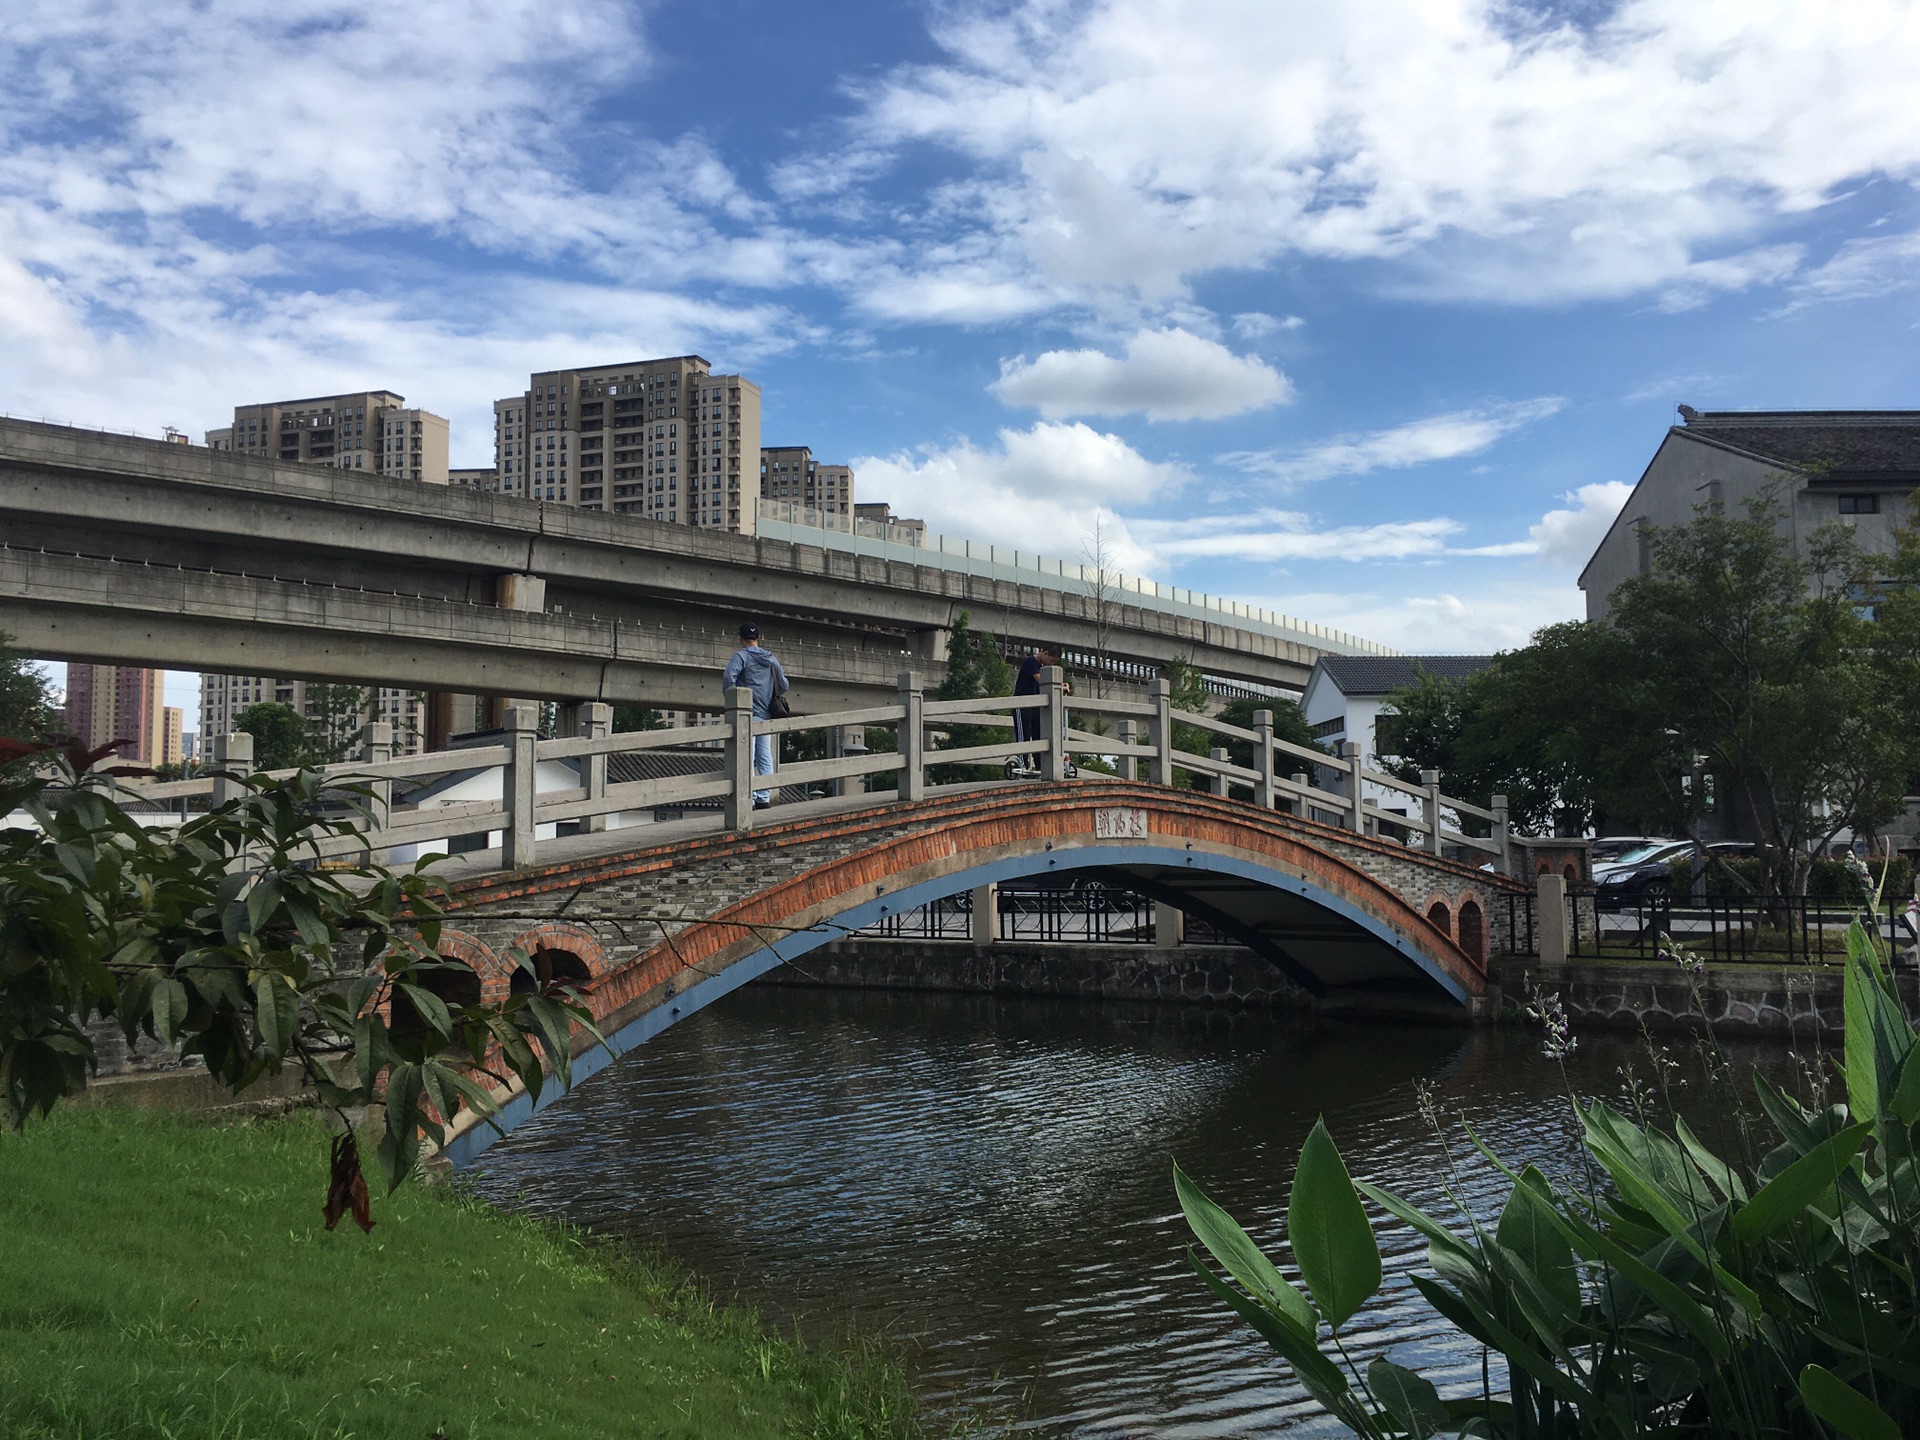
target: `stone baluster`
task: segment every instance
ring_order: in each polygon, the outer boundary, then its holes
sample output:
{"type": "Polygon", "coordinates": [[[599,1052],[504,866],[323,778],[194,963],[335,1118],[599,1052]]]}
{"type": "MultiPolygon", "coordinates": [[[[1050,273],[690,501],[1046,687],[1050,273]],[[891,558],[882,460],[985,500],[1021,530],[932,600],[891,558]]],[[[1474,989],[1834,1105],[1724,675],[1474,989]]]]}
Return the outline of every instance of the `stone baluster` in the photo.
{"type": "Polygon", "coordinates": [[[1039,677],[1040,692],[1046,703],[1040,711],[1047,747],[1040,756],[1041,779],[1051,781],[1064,780],[1067,754],[1064,670],[1057,665],[1043,668],[1039,677]]]}
{"type": "MultiPolygon", "coordinates": [[[[247,776],[253,774],[254,737],[244,731],[213,737],[213,764],[216,771],[238,776],[247,776]]],[[[244,785],[216,773],[212,783],[211,805],[216,808],[246,793],[244,785]]]]}
{"type": "MultiPolygon", "coordinates": [[[[1116,757],[1117,778],[1134,782],[1138,777],[1137,757],[1129,754],[1123,754],[1116,757]]],[[[1122,747],[1135,745],[1138,728],[1131,717],[1121,719],[1118,723],[1116,733],[1117,743],[1122,747]]]]}
{"type": "Polygon", "coordinates": [[[1301,791],[1296,796],[1293,803],[1293,813],[1303,819],[1311,819],[1311,805],[1303,790],[1310,784],[1310,775],[1306,772],[1295,771],[1291,777],[1295,785],[1301,787],[1301,791]]]}
{"type": "Polygon", "coordinates": [[[504,726],[510,755],[503,774],[505,864],[509,869],[530,866],[535,863],[536,827],[538,709],[535,705],[517,703],[507,707],[504,726]]]}
{"type": "Polygon", "coordinates": [[[900,773],[898,794],[900,799],[910,801],[922,799],[925,793],[925,736],[923,679],[917,672],[907,671],[898,675],[898,687],[902,716],[898,733],[898,749],[904,763],[900,773]]]}
{"type": "Polygon", "coordinates": [[[1440,856],[1443,852],[1442,836],[1440,772],[1436,769],[1425,769],[1420,772],[1424,794],[1421,799],[1423,817],[1428,828],[1425,847],[1430,854],[1440,856]]]}
{"type": "Polygon", "coordinates": [[[1173,727],[1171,715],[1170,682],[1163,676],[1153,681],[1152,698],[1155,712],[1151,720],[1151,743],[1155,751],[1151,764],[1151,779],[1153,783],[1170,787],[1173,783],[1173,727]]]}
{"type": "Polygon", "coordinates": [[[1341,756],[1345,762],[1348,805],[1344,822],[1346,827],[1358,833],[1364,833],[1365,823],[1362,787],[1362,761],[1357,743],[1352,741],[1344,741],[1341,745],[1341,756]]]}
{"type": "MultiPolygon", "coordinates": [[[[372,842],[389,827],[391,802],[392,782],[390,778],[373,778],[369,784],[367,824],[367,834],[370,844],[363,858],[368,861],[376,859],[385,864],[390,852],[372,842]]],[[[389,723],[376,721],[365,724],[362,730],[360,759],[370,766],[378,766],[394,758],[393,728],[389,723]]]]}
{"type": "MultiPolygon", "coordinates": [[[[1220,772],[1208,777],[1208,788],[1211,793],[1223,798],[1229,798],[1231,791],[1229,777],[1220,772]]],[[[1217,763],[1224,763],[1230,761],[1230,750],[1221,746],[1215,746],[1210,749],[1210,758],[1217,763]]]]}
{"type": "Polygon", "coordinates": [[[1254,767],[1258,775],[1255,788],[1255,804],[1266,811],[1276,808],[1278,800],[1274,743],[1274,718],[1271,710],[1261,709],[1253,713],[1253,728],[1256,734],[1254,767]]]}
{"type": "Polygon", "coordinates": [[[1492,826],[1492,837],[1498,847],[1494,862],[1495,872],[1514,879],[1515,873],[1510,851],[1510,830],[1508,797],[1502,793],[1491,797],[1490,807],[1495,817],[1492,826]]]}
{"type": "Polygon", "coordinates": [[[731,784],[725,802],[725,818],[728,829],[739,833],[750,830],[753,820],[753,793],[755,781],[753,758],[753,693],[750,687],[726,689],[724,695],[726,732],[724,764],[731,784]]]}
{"type": "MultiPolygon", "coordinates": [[[[609,758],[605,752],[585,757],[580,773],[587,800],[594,802],[604,802],[606,794],[609,758]]],[[[589,740],[604,740],[611,732],[612,707],[606,703],[592,702],[581,706],[580,736],[589,740]]],[[[594,813],[583,817],[580,828],[582,833],[603,833],[608,827],[608,816],[604,813],[594,813]]]]}

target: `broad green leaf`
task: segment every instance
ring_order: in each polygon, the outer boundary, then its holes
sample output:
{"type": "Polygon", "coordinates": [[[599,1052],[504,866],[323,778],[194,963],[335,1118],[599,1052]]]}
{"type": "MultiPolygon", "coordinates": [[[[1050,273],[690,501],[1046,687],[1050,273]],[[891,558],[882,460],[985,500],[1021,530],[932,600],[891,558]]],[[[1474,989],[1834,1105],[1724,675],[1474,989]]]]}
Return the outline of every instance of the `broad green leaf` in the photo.
{"type": "Polygon", "coordinates": [[[1916,1045],[1909,1050],[1903,1065],[1898,1083],[1888,1108],[1902,1123],[1910,1126],[1920,1120],[1920,1045],[1916,1045]]]}
{"type": "Polygon", "coordinates": [[[394,988],[409,999],[422,1022],[438,1037],[450,1037],[453,1029],[453,1022],[447,1005],[439,996],[422,987],[402,982],[394,988]]]}
{"type": "Polygon", "coordinates": [[[1682,1289],[1636,1255],[1578,1217],[1555,1210],[1549,1212],[1579,1254],[1592,1261],[1606,1261],[1627,1280],[1647,1294],[1673,1320],[1683,1326],[1718,1361],[1725,1361],[1732,1352],[1729,1338],[1715,1317],[1682,1289]]]}
{"type": "Polygon", "coordinates": [[[1890,1101],[1915,1036],[1891,991],[1872,944],[1857,920],[1848,931],[1849,956],[1843,983],[1844,1024],[1844,1064],[1850,1109],[1856,1120],[1876,1120],[1890,1101]]]}
{"type": "Polygon", "coordinates": [[[189,1002],[186,988],[178,979],[168,976],[154,984],[152,999],[154,1022],[158,1038],[169,1047],[177,1045],[188,1011],[189,1002]]]}
{"type": "Polygon", "coordinates": [[[1697,1166],[1720,1192],[1723,1199],[1735,1203],[1744,1202],[1748,1197],[1747,1187],[1735,1170],[1717,1157],[1697,1137],[1683,1118],[1675,1116],[1675,1132],[1697,1166]]]}
{"type": "Polygon", "coordinates": [[[1559,1369],[1533,1346],[1468,1297],[1447,1290],[1426,1276],[1414,1275],[1409,1278],[1414,1286],[1442,1316],[1467,1333],[1505,1355],[1509,1362],[1573,1405],[1583,1407],[1592,1405],[1595,1398],[1590,1391],[1559,1369]]]}
{"type": "Polygon", "coordinates": [[[1816,1199],[1833,1189],[1839,1177],[1873,1128],[1872,1121],[1863,1121],[1826,1140],[1759,1189],[1750,1201],[1734,1213],[1731,1224],[1736,1234],[1749,1239],[1765,1236],[1794,1218],[1816,1199]]]}
{"type": "Polygon", "coordinates": [[[1449,1414],[1434,1385],[1422,1376],[1379,1357],[1370,1364],[1366,1373],[1368,1385],[1374,1396],[1412,1440],[1423,1440],[1449,1424],[1449,1414]]]}
{"type": "Polygon", "coordinates": [[[1800,1374],[1798,1388],[1810,1412],[1851,1440],[1902,1440],[1897,1423],[1866,1396],[1819,1365],[1808,1365],[1800,1374]]]}
{"type": "Polygon", "coordinates": [[[284,1057],[291,1047],[298,1032],[300,1011],[300,994],[285,976],[270,971],[260,975],[255,983],[256,1021],[263,1045],[269,1054],[277,1058],[284,1057]]]}
{"type": "Polygon", "coordinates": [[[1379,1253],[1364,1207],[1322,1119],[1317,1120],[1302,1149],[1289,1198],[1288,1237],[1311,1296],[1329,1325],[1337,1331],[1380,1286],[1382,1275],[1379,1253]]]}
{"type": "Polygon", "coordinates": [[[422,1089],[422,1080],[419,1066],[408,1063],[397,1063],[389,1071],[383,1100],[385,1131],[377,1150],[391,1194],[406,1178],[419,1151],[419,1101],[422,1089]]]}
{"type": "Polygon", "coordinates": [[[1571,1246],[1551,1216],[1552,1201],[1550,1188],[1544,1174],[1530,1164],[1514,1187],[1496,1229],[1496,1240],[1526,1266],[1544,1291],[1567,1315],[1577,1314],[1580,1303],[1579,1285],[1571,1246]]]}
{"type": "Polygon", "coordinates": [[[1176,1163],[1173,1168],[1176,1193],[1191,1230],[1210,1254],[1265,1308],[1274,1311],[1311,1343],[1317,1332],[1316,1316],[1304,1297],[1282,1276],[1232,1216],[1209,1199],[1176,1163]]]}
{"type": "Polygon", "coordinates": [[[281,892],[279,884],[271,877],[262,878],[248,893],[246,903],[247,928],[257,934],[266,928],[280,902],[281,892]]]}

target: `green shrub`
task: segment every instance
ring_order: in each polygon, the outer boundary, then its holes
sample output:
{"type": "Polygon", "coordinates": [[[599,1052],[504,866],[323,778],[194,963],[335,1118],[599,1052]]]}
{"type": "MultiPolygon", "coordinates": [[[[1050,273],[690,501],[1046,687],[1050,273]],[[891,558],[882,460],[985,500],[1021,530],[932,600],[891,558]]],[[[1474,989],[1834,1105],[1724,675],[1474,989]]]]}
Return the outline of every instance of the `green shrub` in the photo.
{"type": "MultiPolygon", "coordinates": [[[[1920,1047],[1872,943],[1856,922],[1849,932],[1844,1004],[1846,1103],[1808,1110],[1755,1075],[1759,1102],[1780,1138],[1771,1149],[1727,1159],[1710,1151],[1679,1118],[1667,1130],[1593,1102],[1572,1101],[1596,1188],[1563,1192],[1532,1165],[1517,1173],[1468,1130],[1472,1143],[1512,1181],[1502,1213],[1486,1219],[1460,1206],[1464,1228],[1451,1227],[1378,1186],[1352,1183],[1325,1127],[1317,1124],[1300,1156],[1287,1211],[1288,1234],[1307,1293],[1287,1281],[1240,1228],[1175,1167],[1176,1192],[1193,1232],[1237,1287],[1188,1251],[1198,1275],[1285,1358],[1308,1393],[1360,1436],[1627,1437],[1647,1435],[1758,1437],[1841,1435],[1853,1440],[1893,1440],[1920,1432],[1920,1159],[1920,1047]],[[1506,1360],[1508,1392],[1443,1398],[1425,1377],[1382,1358],[1360,1371],[1339,1345],[1341,1328],[1381,1286],[1381,1261],[1361,1196],[1426,1237],[1432,1272],[1411,1283],[1452,1326],[1506,1360]]],[[[1571,1047],[1556,1007],[1543,1004],[1552,1055],[1571,1047]]]]}

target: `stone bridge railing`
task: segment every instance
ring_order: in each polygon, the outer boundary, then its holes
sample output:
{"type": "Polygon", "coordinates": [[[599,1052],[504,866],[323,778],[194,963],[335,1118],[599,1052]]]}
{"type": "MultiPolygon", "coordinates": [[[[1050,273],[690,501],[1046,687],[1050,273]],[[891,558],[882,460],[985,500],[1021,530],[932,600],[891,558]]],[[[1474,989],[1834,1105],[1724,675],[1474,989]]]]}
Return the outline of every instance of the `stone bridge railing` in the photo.
{"type": "MultiPolygon", "coordinates": [[[[757,721],[746,691],[727,691],[723,725],[612,733],[609,705],[579,705],[579,735],[541,740],[535,706],[509,706],[507,727],[471,746],[394,759],[389,725],[366,726],[362,759],[327,768],[331,776],[365,791],[365,819],[358,832],[321,843],[321,858],[414,847],[417,852],[498,848],[508,869],[534,865],[555,840],[586,835],[623,830],[622,817],[669,807],[713,806],[713,827],[744,833],[755,824],[754,791],[801,788],[810,798],[777,807],[782,820],[835,807],[876,779],[907,803],[944,789],[931,766],[1003,766],[1006,780],[955,782],[966,787],[1068,780],[1076,757],[1109,761],[1123,778],[1172,785],[1177,770],[1191,773],[1208,791],[1372,835],[1394,835],[1435,856],[1449,849],[1486,854],[1501,874],[1513,872],[1505,797],[1484,809],[1442,792],[1438,772],[1426,771],[1417,785],[1365,766],[1351,742],[1336,756],[1276,738],[1270,711],[1257,711],[1250,730],[1172,707],[1167,680],[1155,681],[1148,701],[1070,697],[1059,668],[1043,671],[1039,695],[952,701],[927,698],[918,674],[902,673],[896,703],[842,712],[757,721]],[[825,731],[827,757],[786,763],[770,778],[753,773],[754,739],[825,731]],[[624,781],[609,778],[610,759],[691,749],[719,763],[695,772],[624,781]],[[1021,713],[1033,716],[1035,737],[942,749],[962,726],[1012,731],[1021,713]],[[1238,764],[1223,743],[1202,754],[1175,747],[1176,724],[1249,748],[1252,764],[1238,764]],[[1408,798],[1407,812],[1388,811],[1365,793],[1368,786],[1408,798]],[[892,751],[864,743],[875,729],[892,733],[892,751]]],[[[212,774],[196,779],[127,788],[131,798],[156,802],[227,798],[252,769],[252,736],[240,734],[215,738],[212,774]]]]}

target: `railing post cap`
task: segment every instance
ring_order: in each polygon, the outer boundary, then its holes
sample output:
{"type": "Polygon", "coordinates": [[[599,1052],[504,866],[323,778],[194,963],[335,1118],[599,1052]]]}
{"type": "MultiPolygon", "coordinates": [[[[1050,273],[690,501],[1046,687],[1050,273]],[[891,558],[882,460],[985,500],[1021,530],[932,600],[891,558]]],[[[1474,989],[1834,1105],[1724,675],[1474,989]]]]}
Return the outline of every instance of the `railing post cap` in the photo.
{"type": "Polygon", "coordinates": [[[1440,771],[1436,769],[1421,769],[1420,774],[1422,784],[1430,787],[1437,786],[1440,782],[1440,771]]]}
{"type": "Polygon", "coordinates": [[[1170,680],[1164,676],[1156,676],[1152,682],[1152,693],[1158,698],[1166,698],[1170,696],[1171,686],[1170,680]]]}
{"type": "Polygon", "coordinates": [[[1274,724],[1273,711],[1266,709],[1261,709],[1253,712],[1252,719],[1253,727],[1257,729],[1264,728],[1272,728],[1274,724]]]}
{"type": "Polygon", "coordinates": [[[1509,808],[1508,797],[1504,794],[1496,794],[1491,797],[1489,808],[1498,811],[1503,811],[1509,808]]]}
{"type": "Polygon", "coordinates": [[[753,702],[753,690],[749,687],[732,687],[726,689],[723,696],[725,707],[730,711],[741,709],[751,710],[753,702]]]}
{"type": "Polygon", "coordinates": [[[1356,741],[1347,740],[1340,743],[1340,753],[1342,757],[1350,760],[1358,758],[1359,748],[1356,741]]]}
{"type": "Polygon", "coordinates": [[[919,690],[923,688],[923,681],[919,672],[908,670],[899,672],[897,679],[898,686],[902,691],[913,690],[919,690]]]}
{"type": "Polygon", "coordinates": [[[538,710],[534,705],[517,703],[507,706],[505,717],[505,728],[511,731],[538,730],[538,710]]]}

